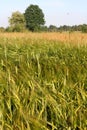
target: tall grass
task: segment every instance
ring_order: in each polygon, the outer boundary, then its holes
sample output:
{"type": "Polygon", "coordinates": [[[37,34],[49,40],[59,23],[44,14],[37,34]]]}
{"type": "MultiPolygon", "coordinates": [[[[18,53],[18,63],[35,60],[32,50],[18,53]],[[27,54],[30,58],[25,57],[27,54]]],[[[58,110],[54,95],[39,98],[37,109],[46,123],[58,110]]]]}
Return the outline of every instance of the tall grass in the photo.
{"type": "Polygon", "coordinates": [[[56,40],[50,40],[37,38],[31,39],[33,38],[19,37],[19,38],[15,36],[11,38],[6,36],[5,37],[1,36],[0,39],[0,130],[78,130],[87,130],[87,46],[85,45],[82,46],[81,43],[79,46],[68,44],[64,44],[56,40]]]}

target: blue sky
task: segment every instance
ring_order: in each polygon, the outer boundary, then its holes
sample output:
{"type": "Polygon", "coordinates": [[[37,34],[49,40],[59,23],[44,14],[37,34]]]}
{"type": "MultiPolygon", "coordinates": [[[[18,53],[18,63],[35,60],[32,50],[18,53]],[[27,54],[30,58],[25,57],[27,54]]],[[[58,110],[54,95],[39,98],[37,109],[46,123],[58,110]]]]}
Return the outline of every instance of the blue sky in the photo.
{"type": "Polygon", "coordinates": [[[2,2],[0,2],[0,27],[3,26],[5,27],[8,26],[8,17],[10,17],[12,13],[12,12],[19,11],[22,13],[24,13],[25,9],[31,4],[33,4],[37,5],[42,9],[44,14],[45,14],[45,18],[46,24],[47,26],[52,25],[60,26],[61,25],[75,25],[87,23],[87,0],[2,0],[2,2]]]}

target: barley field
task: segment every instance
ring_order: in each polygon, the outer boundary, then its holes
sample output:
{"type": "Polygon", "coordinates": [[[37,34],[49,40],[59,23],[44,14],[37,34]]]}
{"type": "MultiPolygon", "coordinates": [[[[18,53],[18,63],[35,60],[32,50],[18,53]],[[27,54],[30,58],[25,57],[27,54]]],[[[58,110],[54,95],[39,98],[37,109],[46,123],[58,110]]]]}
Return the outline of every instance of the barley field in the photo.
{"type": "Polygon", "coordinates": [[[87,35],[79,32],[68,33],[70,32],[64,32],[62,33],[0,33],[0,130],[87,130],[87,35]]]}

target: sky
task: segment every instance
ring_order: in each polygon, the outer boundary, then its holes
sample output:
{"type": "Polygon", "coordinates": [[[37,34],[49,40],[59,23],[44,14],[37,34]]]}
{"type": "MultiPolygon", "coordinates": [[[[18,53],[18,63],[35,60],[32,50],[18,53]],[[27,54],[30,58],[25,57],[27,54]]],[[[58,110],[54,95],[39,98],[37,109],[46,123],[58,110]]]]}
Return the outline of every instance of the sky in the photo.
{"type": "Polygon", "coordinates": [[[10,17],[11,17],[12,12],[19,11],[22,13],[24,13],[27,7],[31,5],[30,4],[38,5],[42,10],[45,16],[45,21],[46,21],[45,25],[49,26],[50,25],[54,25],[59,27],[60,26],[65,25],[69,25],[73,26],[71,25],[87,24],[87,0],[2,0],[0,3],[0,27],[5,27],[9,26],[8,19],[10,17]]]}

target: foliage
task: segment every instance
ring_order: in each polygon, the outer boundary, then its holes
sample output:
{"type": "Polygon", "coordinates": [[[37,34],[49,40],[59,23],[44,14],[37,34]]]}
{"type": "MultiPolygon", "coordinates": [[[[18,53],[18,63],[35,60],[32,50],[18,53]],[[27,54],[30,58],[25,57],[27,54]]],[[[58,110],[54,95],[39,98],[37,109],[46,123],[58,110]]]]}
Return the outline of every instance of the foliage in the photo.
{"type": "Polygon", "coordinates": [[[82,28],[82,32],[85,33],[87,33],[87,25],[85,24],[83,24],[82,28]]]}
{"type": "Polygon", "coordinates": [[[0,32],[5,32],[5,28],[4,27],[0,27],[0,32]]]}
{"type": "Polygon", "coordinates": [[[9,22],[11,27],[10,27],[13,32],[16,31],[16,32],[20,32],[21,31],[22,32],[25,28],[26,23],[25,25],[25,19],[23,14],[22,14],[18,11],[15,12],[13,12],[11,17],[9,18],[9,22]]]}
{"type": "Polygon", "coordinates": [[[55,32],[59,29],[54,25],[50,25],[49,27],[49,31],[51,32],[55,32]]]}
{"type": "Polygon", "coordinates": [[[44,19],[44,15],[42,11],[39,7],[38,5],[30,5],[25,11],[24,15],[25,17],[26,22],[26,26],[29,30],[33,31],[37,31],[42,24],[43,26],[45,22],[44,19]]]}
{"type": "Polygon", "coordinates": [[[62,44],[61,42],[49,40],[34,39],[22,37],[15,37],[17,36],[12,37],[10,36],[6,37],[2,35],[0,38],[0,63],[1,61],[0,68],[0,129],[3,130],[72,130],[86,130],[87,126],[87,46],[75,46],[67,44],[62,44]]]}
{"type": "Polygon", "coordinates": [[[50,25],[48,28],[49,31],[52,32],[57,32],[60,31],[58,32],[69,31],[71,32],[76,31],[80,31],[84,33],[86,33],[87,31],[87,25],[85,24],[81,24],[83,25],[75,25],[71,26],[65,25],[58,27],[54,25],[50,25]]]}

